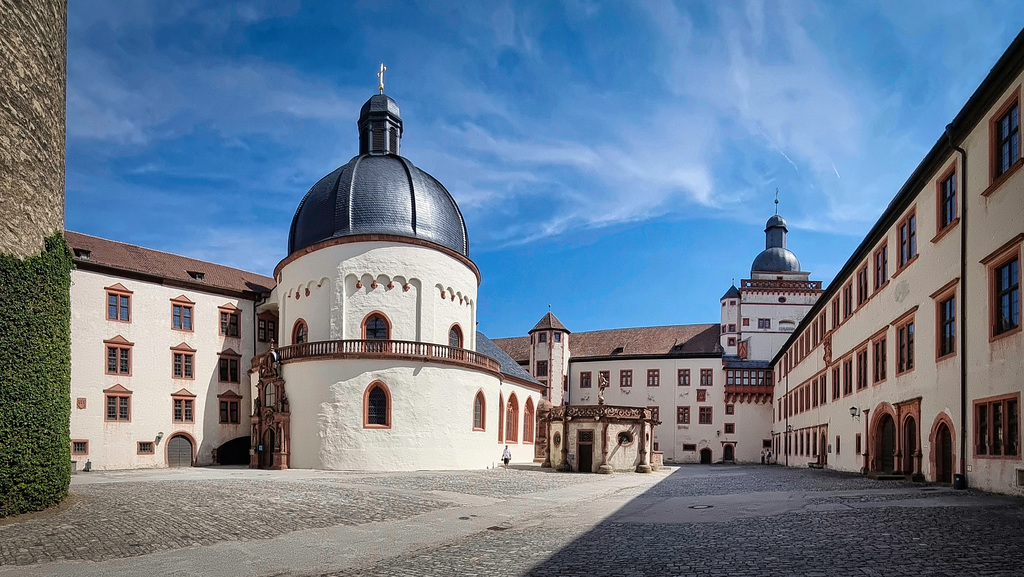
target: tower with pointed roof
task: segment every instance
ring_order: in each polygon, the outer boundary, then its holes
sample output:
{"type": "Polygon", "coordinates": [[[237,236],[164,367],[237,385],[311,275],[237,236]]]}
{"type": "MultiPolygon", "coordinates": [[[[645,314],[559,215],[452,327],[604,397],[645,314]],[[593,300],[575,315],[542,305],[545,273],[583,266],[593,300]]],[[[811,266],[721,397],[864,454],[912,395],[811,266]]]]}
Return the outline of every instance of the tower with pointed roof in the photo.
{"type": "Polygon", "coordinates": [[[549,310],[529,332],[530,338],[530,353],[529,370],[534,377],[548,388],[541,395],[553,405],[563,405],[567,396],[568,386],[569,336],[570,332],[549,310]]]}

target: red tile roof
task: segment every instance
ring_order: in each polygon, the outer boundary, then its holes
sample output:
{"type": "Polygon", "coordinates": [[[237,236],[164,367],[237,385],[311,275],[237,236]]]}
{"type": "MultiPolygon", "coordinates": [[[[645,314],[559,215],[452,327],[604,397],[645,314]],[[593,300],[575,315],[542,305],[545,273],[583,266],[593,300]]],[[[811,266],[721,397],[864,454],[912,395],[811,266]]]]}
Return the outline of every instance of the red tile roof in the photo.
{"type": "MultiPolygon", "coordinates": [[[[651,355],[680,356],[715,356],[723,354],[720,345],[720,324],[693,324],[650,327],[626,328],[574,333],[567,338],[572,359],[597,357],[651,355]]],[[[523,363],[529,360],[530,337],[526,336],[492,340],[517,362],[523,363]]]]}
{"type": "Polygon", "coordinates": [[[180,287],[211,292],[250,293],[267,293],[276,285],[273,278],[225,266],[146,248],[65,230],[65,237],[73,252],[76,265],[84,270],[107,270],[120,271],[131,276],[149,277],[156,281],[180,287]]]}

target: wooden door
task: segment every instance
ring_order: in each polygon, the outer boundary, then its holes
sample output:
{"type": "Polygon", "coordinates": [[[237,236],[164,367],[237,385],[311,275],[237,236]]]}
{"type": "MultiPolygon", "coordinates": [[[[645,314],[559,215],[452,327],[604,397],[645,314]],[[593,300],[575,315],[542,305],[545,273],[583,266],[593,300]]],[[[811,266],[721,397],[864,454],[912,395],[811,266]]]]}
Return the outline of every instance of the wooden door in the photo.
{"type": "Polygon", "coordinates": [[[193,447],[191,441],[183,436],[180,435],[172,437],[168,442],[167,451],[168,467],[188,467],[192,466],[193,447]]]}

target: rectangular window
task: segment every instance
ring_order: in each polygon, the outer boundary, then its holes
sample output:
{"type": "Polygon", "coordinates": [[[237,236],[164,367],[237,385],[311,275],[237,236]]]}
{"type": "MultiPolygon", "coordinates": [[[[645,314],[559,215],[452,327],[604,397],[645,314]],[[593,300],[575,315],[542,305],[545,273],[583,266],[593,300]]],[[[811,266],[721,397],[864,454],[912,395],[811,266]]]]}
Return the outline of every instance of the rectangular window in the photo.
{"type": "Polygon", "coordinates": [[[137,443],[137,454],[154,454],[154,443],[150,441],[141,441],[137,443]]]}
{"type": "Polygon", "coordinates": [[[706,407],[699,407],[699,424],[712,424],[713,408],[705,406],[706,407]]]}
{"type": "Polygon", "coordinates": [[[840,301],[838,297],[832,301],[832,327],[833,329],[837,328],[840,322],[840,301]]]}
{"type": "Polygon", "coordinates": [[[874,254],[874,286],[875,290],[879,289],[887,283],[888,279],[888,262],[887,245],[882,245],[874,254]]]}
{"type": "Polygon", "coordinates": [[[690,369],[679,369],[677,374],[678,380],[678,386],[690,386],[690,369]]]}
{"type": "Polygon", "coordinates": [[[235,424],[239,423],[239,401],[220,401],[220,423],[225,424],[235,424]]]}
{"type": "Polygon", "coordinates": [[[131,347],[107,346],[107,362],[106,373],[110,374],[131,375],[131,347]]]}
{"type": "Polygon", "coordinates": [[[652,387],[656,387],[660,386],[660,369],[647,369],[647,386],[652,387]]]}
{"type": "Polygon", "coordinates": [[[258,342],[270,342],[275,340],[276,332],[276,321],[268,319],[258,319],[258,342]]]}
{"type": "Polygon", "coordinates": [[[107,394],[106,397],[106,421],[130,421],[130,395],[107,394]]]}
{"type": "Polygon", "coordinates": [[[724,430],[725,434],[734,434],[735,432],[735,424],[733,423],[725,423],[724,426],[724,430]]]}
{"type": "Polygon", "coordinates": [[[713,386],[713,369],[700,369],[700,386],[713,386]]]}
{"type": "Polygon", "coordinates": [[[726,404],[725,407],[725,414],[728,415],[734,415],[735,413],[735,408],[734,404],[726,404]]]}
{"type": "Polygon", "coordinates": [[[736,332],[736,325],[734,324],[730,324],[728,325],[729,331],[727,332],[734,333],[736,332]]]}
{"type": "Polygon", "coordinates": [[[853,292],[852,283],[849,283],[843,287],[843,318],[844,320],[852,314],[853,308],[853,292]]]}
{"type": "Polygon", "coordinates": [[[832,370],[832,400],[836,400],[841,396],[840,389],[841,384],[840,373],[840,368],[837,367],[832,370]]]}
{"type": "Polygon", "coordinates": [[[1020,434],[1019,419],[1019,405],[1020,393],[1011,395],[979,400],[974,402],[975,456],[1004,457],[1017,457],[1019,453],[1020,434]]]}
{"type": "Polygon", "coordinates": [[[72,455],[88,455],[88,441],[84,440],[72,440],[72,455]]]}
{"type": "Polygon", "coordinates": [[[835,454],[840,454],[840,437],[838,434],[835,439],[835,454]]]}
{"type": "Polygon", "coordinates": [[[880,383],[886,379],[886,338],[883,337],[873,342],[873,383],[880,383]]]}
{"type": "Polygon", "coordinates": [[[706,402],[707,396],[707,390],[705,389],[698,389],[696,392],[696,396],[697,402],[706,402]]]}
{"type": "Polygon", "coordinates": [[[189,331],[193,330],[192,317],[192,306],[183,304],[172,304],[172,327],[175,329],[189,331]]]}
{"type": "Polygon", "coordinates": [[[696,451],[697,445],[695,444],[684,444],[683,443],[682,448],[683,451],[694,452],[696,451]]]}
{"type": "Polygon", "coordinates": [[[539,333],[538,336],[538,343],[543,343],[547,342],[547,337],[546,333],[539,333]]]}
{"type": "Polygon", "coordinates": [[[765,329],[771,329],[771,318],[758,318],[758,328],[765,329]]]}
{"type": "Polygon", "coordinates": [[[855,450],[856,454],[861,454],[862,452],[861,434],[857,433],[855,437],[855,450]]]}
{"type": "Polygon", "coordinates": [[[652,416],[652,420],[656,421],[660,421],[660,407],[656,406],[648,406],[650,407],[646,407],[651,410],[652,416]]]}
{"type": "Polygon", "coordinates": [[[916,257],[917,253],[916,218],[916,213],[912,211],[898,224],[898,232],[900,244],[900,249],[898,261],[898,265],[901,269],[907,265],[910,261],[916,257]]]}
{"type": "Polygon", "coordinates": [[[580,372],[580,388],[592,388],[591,377],[592,379],[592,372],[580,372]]]}
{"type": "Polygon", "coordinates": [[[745,327],[750,325],[750,319],[745,317],[742,320],[742,326],[746,326],[745,327]]]}
{"type": "Polygon", "coordinates": [[[856,352],[857,374],[857,391],[866,388],[868,384],[868,353],[866,348],[856,352]]]}
{"type": "Polygon", "coordinates": [[[226,358],[222,357],[219,361],[219,382],[240,383],[239,368],[239,359],[235,358],[226,358]]]}
{"type": "Polygon", "coordinates": [[[107,290],[107,319],[126,322],[130,322],[130,311],[131,293],[116,292],[107,290]]]}
{"type": "Polygon", "coordinates": [[[857,272],[857,305],[860,306],[868,300],[869,294],[868,272],[866,265],[857,272]]]}
{"type": "Polygon", "coordinates": [[[999,116],[995,123],[995,156],[994,177],[998,178],[1010,170],[1020,157],[1019,108],[1019,104],[1014,101],[1006,112],[999,116]]]}
{"type": "Polygon", "coordinates": [[[956,353],[956,300],[955,295],[951,295],[948,299],[943,300],[938,303],[938,358],[942,358],[956,353]]]}
{"type": "Polygon", "coordinates": [[[173,401],[173,420],[176,422],[194,422],[193,405],[193,399],[185,399],[175,398],[173,401]]]}
{"type": "Polygon", "coordinates": [[[994,313],[993,336],[1005,333],[1020,327],[1020,275],[1019,258],[1015,256],[1010,260],[993,268],[993,283],[994,313]]]}
{"type": "Polygon", "coordinates": [[[677,408],[677,424],[690,424],[690,406],[681,406],[677,408]]]}
{"type": "Polygon", "coordinates": [[[620,370],[620,387],[632,387],[632,370],[620,370]]]}
{"type": "Polygon", "coordinates": [[[182,379],[190,379],[194,378],[194,373],[193,366],[194,356],[192,353],[176,352],[173,355],[173,364],[172,377],[182,379]]]}
{"type": "Polygon", "coordinates": [[[914,368],[915,358],[914,350],[915,330],[913,317],[897,326],[898,344],[898,354],[897,375],[910,371],[914,368]]]}
{"type": "Polygon", "coordinates": [[[955,171],[951,171],[946,178],[942,180],[939,186],[939,196],[940,200],[939,213],[939,223],[938,230],[943,230],[949,227],[958,218],[957,195],[956,190],[957,176],[955,171]]]}
{"type": "Polygon", "coordinates": [[[843,377],[843,392],[844,396],[849,395],[853,393],[853,358],[848,358],[842,363],[843,377]]]}
{"type": "Polygon", "coordinates": [[[239,337],[239,313],[222,311],[220,313],[220,334],[224,336],[235,337],[239,337]]]}
{"type": "Polygon", "coordinates": [[[554,338],[554,342],[561,342],[561,333],[559,333],[555,332],[553,338],[554,338]]]}
{"type": "Polygon", "coordinates": [[[548,376],[548,361],[536,361],[536,376],[540,377],[544,377],[548,376]]]}

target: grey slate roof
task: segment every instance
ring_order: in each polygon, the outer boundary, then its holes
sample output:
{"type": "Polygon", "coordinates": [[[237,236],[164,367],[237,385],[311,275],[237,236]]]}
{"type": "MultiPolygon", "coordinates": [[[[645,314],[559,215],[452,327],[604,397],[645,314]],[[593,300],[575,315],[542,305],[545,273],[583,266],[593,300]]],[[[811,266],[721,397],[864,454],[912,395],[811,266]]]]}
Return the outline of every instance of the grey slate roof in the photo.
{"type": "Polygon", "coordinates": [[[738,298],[741,296],[736,286],[732,285],[728,291],[722,296],[720,300],[728,299],[733,298],[738,298]]]}
{"type": "Polygon", "coordinates": [[[563,331],[567,333],[571,333],[550,311],[528,332],[531,333],[542,330],[554,330],[563,331]]]}
{"type": "MultiPolygon", "coordinates": [[[[468,234],[463,217],[454,199],[441,183],[398,154],[368,152],[355,157],[317,182],[302,199],[294,216],[289,235],[289,254],[328,239],[365,234],[392,235],[425,240],[445,247],[468,257],[469,251],[468,234]]],[[[393,115],[393,120],[401,125],[397,114],[397,105],[389,98],[376,95],[363,108],[362,115],[381,113],[393,115]]],[[[361,117],[359,125],[367,119],[361,117]]]]}
{"type": "Polygon", "coordinates": [[[504,351],[482,333],[477,330],[477,352],[492,357],[501,364],[501,373],[515,378],[540,385],[540,383],[504,351]]]}
{"type": "Polygon", "coordinates": [[[800,264],[798,259],[794,253],[786,248],[776,247],[772,247],[763,251],[756,256],[751,267],[751,272],[800,272],[800,264]]]}

